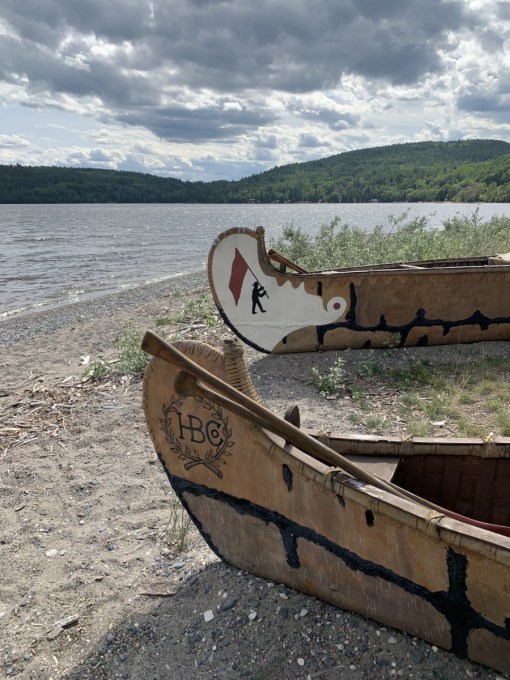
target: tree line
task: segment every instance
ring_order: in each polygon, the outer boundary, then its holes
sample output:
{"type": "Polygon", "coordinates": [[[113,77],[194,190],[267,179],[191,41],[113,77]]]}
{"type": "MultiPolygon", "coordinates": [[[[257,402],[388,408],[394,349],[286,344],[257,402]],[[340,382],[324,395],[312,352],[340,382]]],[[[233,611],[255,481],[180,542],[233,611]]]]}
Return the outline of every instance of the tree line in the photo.
{"type": "Polygon", "coordinates": [[[285,165],[236,181],[192,182],[140,173],[89,168],[31,167],[16,165],[0,165],[0,203],[259,203],[334,202],[346,203],[375,201],[382,202],[510,202],[510,143],[497,140],[464,140],[455,142],[424,142],[393,145],[347,152],[319,160],[285,165]]]}

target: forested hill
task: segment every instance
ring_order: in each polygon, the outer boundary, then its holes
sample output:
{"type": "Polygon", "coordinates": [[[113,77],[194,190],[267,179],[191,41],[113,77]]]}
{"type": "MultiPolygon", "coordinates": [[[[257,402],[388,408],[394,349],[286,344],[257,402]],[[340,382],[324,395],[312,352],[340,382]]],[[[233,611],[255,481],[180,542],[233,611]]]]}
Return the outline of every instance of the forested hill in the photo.
{"type": "Polygon", "coordinates": [[[414,202],[419,201],[510,202],[510,143],[494,140],[468,140],[456,142],[427,142],[400,144],[348,152],[315,161],[285,165],[238,181],[190,182],[133,172],[53,167],[0,166],[0,203],[130,203],[156,203],[327,202],[414,202]]]}

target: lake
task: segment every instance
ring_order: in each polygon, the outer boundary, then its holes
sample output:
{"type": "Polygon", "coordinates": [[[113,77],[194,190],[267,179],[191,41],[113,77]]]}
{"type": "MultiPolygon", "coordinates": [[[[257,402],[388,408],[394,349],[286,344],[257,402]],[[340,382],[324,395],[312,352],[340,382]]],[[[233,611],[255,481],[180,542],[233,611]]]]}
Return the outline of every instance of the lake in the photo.
{"type": "Polygon", "coordinates": [[[0,257],[0,319],[19,314],[93,298],[118,291],[125,288],[205,269],[208,251],[217,235],[228,228],[239,226],[248,227],[265,226],[268,243],[279,235],[284,227],[291,225],[315,234],[322,224],[328,224],[337,216],[345,223],[370,230],[379,224],[390,229],[390,218],[407,214],[407,220],[425,216],[431,228],[440,228],[444,220],[457,215],[470,217],[477,208],[482,219],[490,219],[493,215],[510,217],[510,204],[404,203],[370,204],[243,204],[239,205],[137,204],[0,205],[0,227],[2,238],[0,257]]]}

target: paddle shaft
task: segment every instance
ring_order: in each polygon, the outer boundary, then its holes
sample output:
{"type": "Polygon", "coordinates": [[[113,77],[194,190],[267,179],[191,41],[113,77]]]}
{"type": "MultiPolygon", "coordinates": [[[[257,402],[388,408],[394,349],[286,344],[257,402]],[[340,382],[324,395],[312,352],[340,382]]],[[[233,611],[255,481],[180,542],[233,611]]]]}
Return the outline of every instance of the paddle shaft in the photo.
{"type": "Polygon", "coordinates": [[[298,273],[306,274],[310,272],[302,268],[281,255],[271,248],[267,253],[270,259],[272,259],[280,264],[284,265],[288,268],[292,269],[298,273]]]}

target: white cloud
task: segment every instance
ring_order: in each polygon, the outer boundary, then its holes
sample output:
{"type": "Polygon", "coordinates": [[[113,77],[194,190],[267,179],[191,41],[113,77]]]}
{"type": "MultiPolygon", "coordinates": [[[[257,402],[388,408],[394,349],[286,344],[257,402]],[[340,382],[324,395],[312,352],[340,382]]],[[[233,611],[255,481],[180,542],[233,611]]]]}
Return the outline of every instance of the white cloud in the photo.
{"type": "Polygon", "coordinates": [[[270,0],[262,5],[246,0],[231,3],[182,0],[117,0],[70,3],[66,0],[3,0],[0,10],[0,128],[5,139],[22,140],[4,147],[0,161],[33,164],[91,164],[195,179],[236,178],[282,164],[358,148],[405,141],[495,136],[510,141],[510,58],[510,14],[507,3],[490,0],[386,0],[375,3],[370,0],[270,0]]]}

